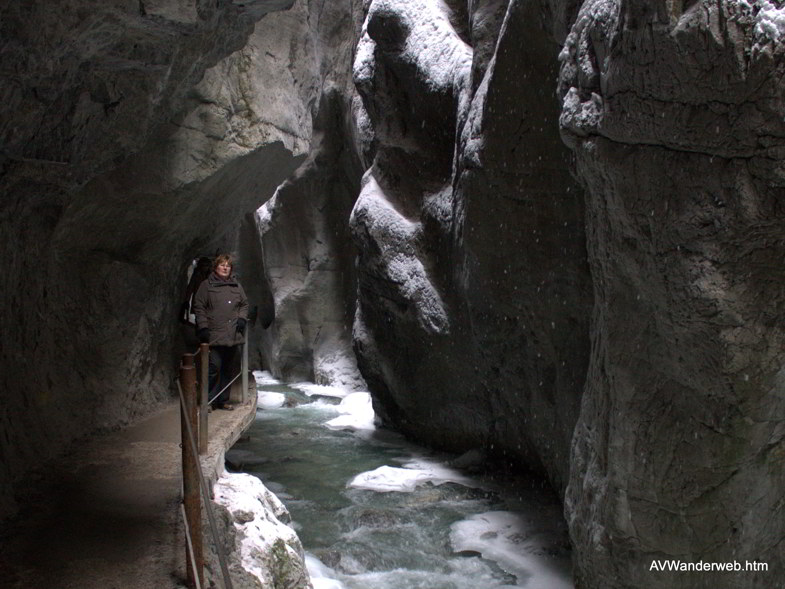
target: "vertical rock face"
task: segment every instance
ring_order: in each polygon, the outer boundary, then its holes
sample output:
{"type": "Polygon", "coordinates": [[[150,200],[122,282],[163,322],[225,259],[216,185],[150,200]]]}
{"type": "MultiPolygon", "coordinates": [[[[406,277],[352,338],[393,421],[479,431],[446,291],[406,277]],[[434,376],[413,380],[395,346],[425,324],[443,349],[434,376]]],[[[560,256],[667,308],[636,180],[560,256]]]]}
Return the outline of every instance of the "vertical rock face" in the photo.
{"type": "Polygon", "coordinates": [[[583,193],[569,174],[569,155],[557,133],[558,108],[550,81],[556,78],[558,68],[542,6],[534,2],[509,3],[493,56],[475,93],[459,140],[456,176],[455,241],[459,255],[457,262],[458,284],[464,294],[471,328],[470,339],[474,344],[493,420],[492,439],[515,457],[541,461],[558,489],[566,484],[571,436],[577,415],[589,353],[589,311],[593,300],[585,247],[583,193]]]}
{"type": "Polygon", "coordinates": [[[587,187],[587,241],[596,299],[592,322],[592,353],[583,405],[575,435],[566,509],[576,554],[580,585],[587,587],[767,587],[783,576],[785,409],[782,313],[785,296],[780,276],[784,254],[783,209],[784,97],[780,80],[785,62],[780,24],[785,14],[771,2],[626,2],[585,2],[563,49],[560,82],[564,137],[576,153],[578,172],[587,187]],[[651,570],[652,560],[670,558],[693,562],[762,561],[769,565],[768,573],[723,573],[722,580],[707,574],[665,573],[651,570]]]}
{"type": "Polygon", "coordinates": [[[437,2],[375,1],[370,4],[355,63],[355,80],[370,114],[379,148],[352,215],[353,232],[360,249],[359,308],[355,325],[356,346],[363,373],[375,394],[377,411],[407,432],[429,442],[456,449],[480,446],[547,471],[559,487],[566,484],[570,443],[588,359],[588,324],[591,296],[583,226],[583,195],[569,173],[568,152],[558,135],[558,104],[552,87],[559,68],[545,5],[534,2],[478,2],[468,16],[437,2]]]}
{"type": "Polygon", "coordinates": [[[0,335],[0,517],[13,508],[10,481],[89,430],[117,425],[168,397],[177,341],[175,312],[189,259],[220,247],[240,251],[239,271],[267,329],[259,338],[256,355],[279,376],[369,387],[379,415],[416,439],[454,450],[478,447],[544,471],[564,495],[580,588],[767,586],[782,575],[785,408],[782,316],[783,206],[785,11],[780,2],[629,0],[372,0],[333,4],[317,0],[142,0],[138,2],[67,0],[54,9],[40,1],[9,3],[1,9],[0,232],[4,255],[0,286],[5,294],[0,335]],[[768,562],[769,572],[696,576],[654,571],[652,560],[768,562]]]}
{"type": "Polygon", "coordinates": [[[781,87],[783,12],[777,3],[717,2],[475,2],[466,14],[459,3],[374,1],[370,1],[354,68],[356,83],[373,124],[378,149],[352,214],[352,230],[360,251],[355,343],[362,372],[374,394],[377,413],[415,437],[455,449],[481,444],[546,470],[558,488],[566,489],[566,510],[576,548],[578,580],[583,587],[690,586],[717,581],[652,571],[652,558],[767,561],[769,573],[732,578],[731,585],[765,586],[782,571],[783,407],[779,317],[782,289],[775,277],[783,256],[781,223],[783,112],[781,87]],[[567,174],[570,158],[556,134],[557,123],[575,156],[580,189],[567,174]],[[551,92],[558,74],[561,109],[551,92]]]}
{"type": "MultiPolygon", "coordinates": [[[[0,286],[4,293],[0,356],[0,388],[5,391],[0,409],[0,515],[13,511],[12,481],[32,465],[61,451],[66,443],[96,428],[110,427],[148,411],[151,406],[169,396],[177,342],[174,319],[188,260],[201,251],[232,243],[234,230],[244,211],[253,212],[296,167],[310,141],[310,117],[296,89],[283,78],[274,95],[290,105],[284,113],[267,108],[257,75],[261,56],[251,47],[238,52],[266,13],[290,7],[291,2],[249,2],[241,6],[227,3],[167,1],[132,3],[75,1],[54,8],[43,2],[14,3],[2,8],[3,63],[0,171],[0,225],[5,255],[0,286]]],[[[289,36],[267,34],[280,43],[265,49],[289,59],[289,36]]]]}
{"type": "Polygon", "coordinates": [[[358,306],[354,329],[355,347],[363,374],[373,392],[376,412],[414,436],[428,431],[439,432],[469,446],[478,445],[482,430],[473,424],[467,396],[450,394],[444,382],[452,361],[460,359],[460,350],[451,338],[446,283],[449,278],[449,260],[443,257],[448,248],[452,200],[450,180],[456,110],[471,63],[471,51],[454,29],[442,5],[424,0],[410,3],[372,2],[369,7],[354,64],[354,78],[370,118],[378,148],[372,165],[363,178],[361,191],[351,215],[352,233],[360,251],[358,263],[358,306]],[[451,419],[456,427],[444,427],[451,419]]]}
{"type": "Polygon", "coordinates": [[[265,363],[277,377],[290,381],[308,380],[321,384],[339,384],[352,388],[364,388],[351,347],[351,333],[356,285],[354,262],[357,252],[348,233],[347,219],[359,187],[361,167],[353,144],[347,144],[343,97],[336,89],[323,96],[315,127],[316,137],[308,160],[291,179],[281,186],[274,197],[259,210],[255,227],[262,260],[261,266],[272,300],[275,322],[263,332],[262,353],[265,363]]]}
{"type": "Polygon", "coordinates": [[[309,80],[307,102],[313,115],[313,141],[308,158],[297,171],[258,212],[241,249],[242,258],[255,261],[252,289],[263,304],[260,322],[269,329],[259,330],[261,363],[279,377],[288,380],[309,380],[324,384],[342,384],[352,388],[365,388],[351,348],[351,328],[355,306],[356,281],[354,263],[357,253],[349,235],[347,220],[358,191],[363,168],[361,156],[363,142],[358,130],[356,96],[351,79],[351,61],[360,23],[360,6],[310,4],[302,3],[281,18],[286,18],[306,42],[297,61],[292,55],[291,65],[300,69],[297,78],[309,80]]]}

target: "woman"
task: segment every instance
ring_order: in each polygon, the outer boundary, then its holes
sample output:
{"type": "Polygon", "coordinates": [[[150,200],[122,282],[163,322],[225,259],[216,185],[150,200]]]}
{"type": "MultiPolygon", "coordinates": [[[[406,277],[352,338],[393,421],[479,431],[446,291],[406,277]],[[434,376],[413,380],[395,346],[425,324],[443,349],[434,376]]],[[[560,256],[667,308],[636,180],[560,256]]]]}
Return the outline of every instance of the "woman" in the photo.
{"type": "Polygon", "coordinates": [[[194,298],[193,311],[196,317],[197,336],[201,342],[210,344],[209,363],[209,398],[213,399],[220,390],[220,394],[214,401],[214,407],[218,409],[233,410],[233,406],[229,401],[229,390],[227,386],[234,375],[230,374],[238,344],[243,343],[248,311],[248,303],[244,290],[232,273],[232,260],[229,255],[223,254],[216,257],[213,264],[213,271],[199,287],[194,298]]]}

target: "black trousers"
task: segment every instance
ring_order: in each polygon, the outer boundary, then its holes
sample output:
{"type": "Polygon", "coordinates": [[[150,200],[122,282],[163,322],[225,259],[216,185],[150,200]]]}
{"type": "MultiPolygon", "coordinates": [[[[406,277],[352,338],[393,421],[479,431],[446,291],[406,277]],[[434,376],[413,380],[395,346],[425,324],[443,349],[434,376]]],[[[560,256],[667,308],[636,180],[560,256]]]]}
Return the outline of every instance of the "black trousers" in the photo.
{"type": "MultiPolygon", "coordinates": [[[[209,353],[209,367],[208,371],[209,381],[209,399],[212,399],[220,391],[225,388],[235,375],[232,372],[237,346],[211,346],[209,353]]],[[[230,398],[230,391],[231,387],[227,387],[211,404],[215,407],[219,407],[228,402],[230,398]]]]}

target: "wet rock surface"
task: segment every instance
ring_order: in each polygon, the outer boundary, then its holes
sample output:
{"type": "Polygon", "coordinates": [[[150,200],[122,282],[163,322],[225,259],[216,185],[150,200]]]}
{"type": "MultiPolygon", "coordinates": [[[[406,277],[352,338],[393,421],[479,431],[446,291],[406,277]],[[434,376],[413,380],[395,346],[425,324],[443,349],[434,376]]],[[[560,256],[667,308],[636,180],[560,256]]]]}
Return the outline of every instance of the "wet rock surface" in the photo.
{"type": "MultiPolygon", "coordinates": [[[[784,406],[782,369],[783,245],[783,10],[779,2],[598,0],[358,1],[341,5],[312,1],[226,2],[147,0],[131,3],[70,0],[55,11],[40,1],[2,7],[0,151],[0,226],[4,250],[0,385],[10,399],[0,407],[0,479],[10,482],[84,433],[121,424],[168,398],[178,333],[174,319],[190,258],[219,248],[239,251],[238,271],[261,312],[251,356],[282,377],[370,388],[381,419],[420,441],[457,451],[476,449],[543,472],[564,496],[580,587],[767,587],[783,575],[784,406]],[[767,561],[768,573],[701,577],[651,572],[652,558],[767,561]]],[[[0,514],[13,510],[13,487],[2,485],[0,514]]]]}
{"type": "Polygon", "coordinates": [[[778,311],[783,294],[776,277],[783,254],[780,224],[782,116],[780,7],[771,3],[576,2],[477,4],[468,29],[444,28],[453,16],[448,8],[380,1],[370,4],[355,66],[355,79],[373,123],[379,148],[351,218],[360,253],[360,283],[354,341],[363,374],[374,394],[377,412],[411,436],[457,450],[476,445],[544,470],[566,494],[566,513],[577,552],[577,582],[585,587],[710,586],[718,579],[651,572],[651,560],[671,556],[693,561],[765,560],[771,572],[728,575],[723,586],[765,587],[781,571],[783,402],[778,311]],[[426,132],[429,126],[450,130],[445,135],[426,132]],[[553,41],[565,43],[556,60],[553,41]],[[463,51],[471,68],[458,66],[463,51]],[[574,155],[576,183],[568,173],[574,155]]]}
{"type": "Polygon", "coordinates": [[[778,29],[764,26],[778,12],[770,2],[756,7],[736,1],[688,6],[634,2],[585,2],[563,50],[560,82],[564,136],[576,154],[578,172],[587,187],[587,241],[597,302],[592,325],[593,351],[581,414],[575,434],[566,510],[577,554],[579,580],[587,587],[657,586],[662,587],[716,587],[717,579],[652,572],[649,566],[654,558],[714,561],[767,561],[770,572],[724,575],[720,586],[766,587],[782,573],[783,418],[785,413],[782,373],[781,268],[783,258],[781,157],[785,103],[777,72],[784,67],[778,29]]]}
{"type": "Polygon", "coordinates": [[[592,300],[583,226],[583,193],[569,173],[569,153],[558,135],[559,111],[552,84],[559,70],[549,26],[534,3],[479,3],[467,32],[452,27],[455,12],[433,3],[372,2],[355,62],[355,80],[371,118],[379,147],[352,214],[353,233],[360,249],[359,308],[355,324],[355,343],[363,374],[374,392],[377,412],[401,429],[422,440],[456,450],[479,447],[548,472],[559,488],[567,483],[570,438],[577,415],[589,351],[589,319],[592,300]],[[387,32],[394,22],[396,35],[387,32]]]}
{"type": "MultiPolygon", "coordinates": [[[[214,488],[216,508],[226,520],[223,524],[226,528],[231,528],[231,533],[225,533],[224,537],[229,540],[230,568],[233,585],[239,588],[284,587],[295,589],[311,589],[312,585],[305,567],[305,556],[301,543],[293,529],[287,525],[291,520],[289,512],[276,496],[269,491],[257,477],[242,473],[224,473],[217,481],[214,488]]],[[[210,554],[209,576],[214,581],[221,577],[217,556],[214,552],[210,554]]]]}

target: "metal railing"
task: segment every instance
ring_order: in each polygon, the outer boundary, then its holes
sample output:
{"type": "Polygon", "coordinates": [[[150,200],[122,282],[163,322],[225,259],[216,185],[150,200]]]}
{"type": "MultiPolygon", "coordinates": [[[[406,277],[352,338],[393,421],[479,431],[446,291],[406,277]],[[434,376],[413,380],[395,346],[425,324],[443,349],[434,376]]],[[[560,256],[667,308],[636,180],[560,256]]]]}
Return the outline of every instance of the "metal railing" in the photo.
{"type": "Polygon", "coordinates": [[[208,447],[208,416],[210,404],[224,391],[241,377],[242,386],[241,401],[243,405],[247,402],[248,372],[248,329],[245,330],[240,371],[212,399],[208,400],[209,374],[209,344],[203,342],[196,352],[183,354],[177,381],[181,412],[181,438],[183,469],[183,502],[181,506],[186,533],[186,569],[188,585],[197,589],[204,587],[204,553],[201,506],[203,500],[222,574],[225,589],[233,589],[223,545],[220,541],[210,498],[210,492],[202,471],[199,455],[207,454],[208,447]]]}

